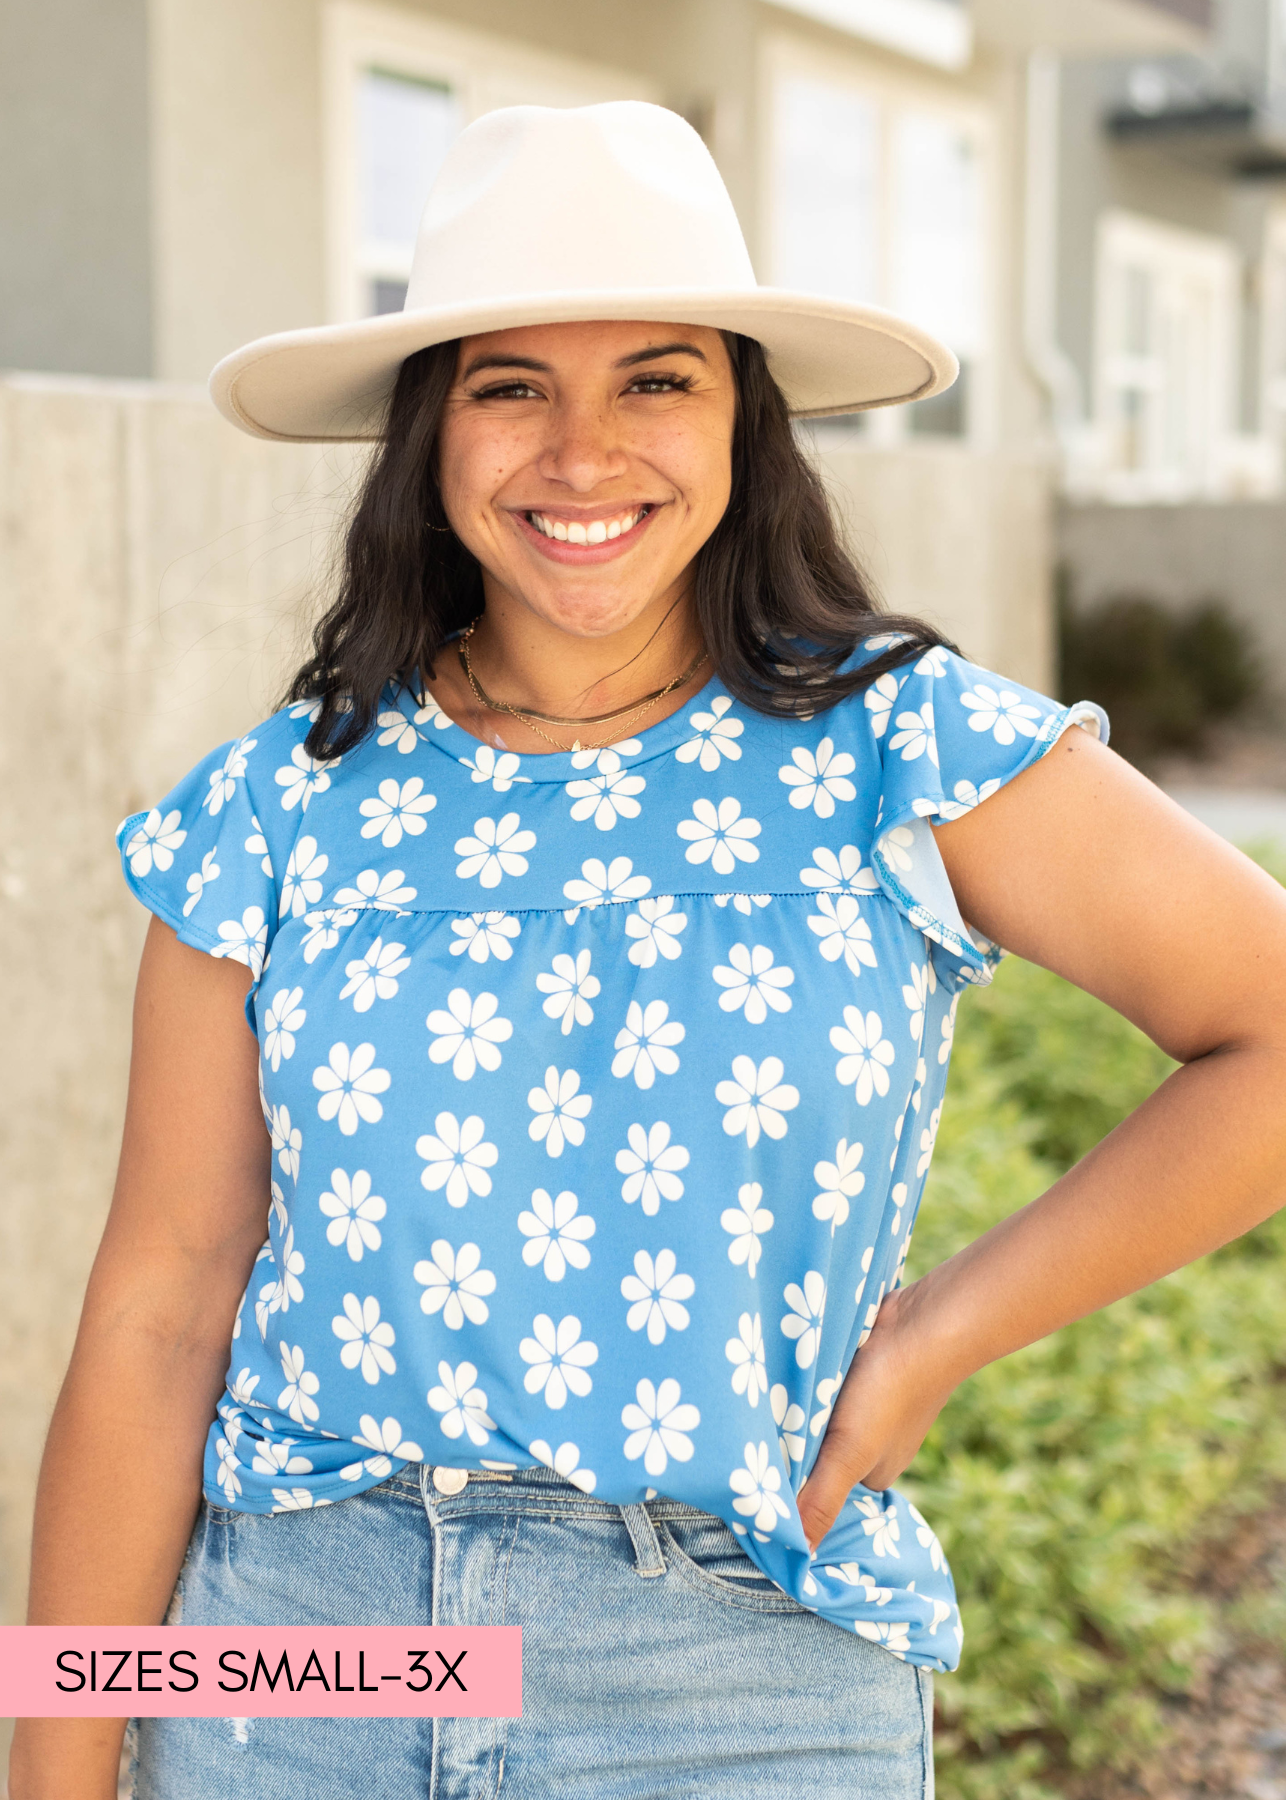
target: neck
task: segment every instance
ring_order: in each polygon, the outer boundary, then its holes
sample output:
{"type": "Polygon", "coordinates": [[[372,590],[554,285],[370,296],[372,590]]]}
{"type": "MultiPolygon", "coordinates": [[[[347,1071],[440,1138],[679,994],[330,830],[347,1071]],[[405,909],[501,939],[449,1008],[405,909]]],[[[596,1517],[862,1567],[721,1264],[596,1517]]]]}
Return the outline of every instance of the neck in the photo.
{"type": "Polygon", "coordinates": [[[485,610],[470,638],[469,651],[474,668],[490,695],[525,709],[566,718],[587,718],[629,703],[665,685],[683,672],[703,649],[689,594],[682,589],[661,596],[623,629],[595,636],[561,629],[487,584],[485,610]]]}

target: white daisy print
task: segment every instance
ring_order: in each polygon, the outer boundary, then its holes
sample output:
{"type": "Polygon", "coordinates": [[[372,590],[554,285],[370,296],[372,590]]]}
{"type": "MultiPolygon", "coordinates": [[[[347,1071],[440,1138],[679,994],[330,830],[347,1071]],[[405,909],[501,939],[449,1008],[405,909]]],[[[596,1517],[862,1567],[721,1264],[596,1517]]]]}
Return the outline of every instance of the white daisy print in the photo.
{"type": "Polygon", "coordinates": [[[415,748],[419,740],[419,735],[411,721],[397,709],[386,709],[379,712],[377,717],[378,743],[381,747],[395,747],[400,754],[410,754],[415,748]]]}
{"type": "Polygon", "coordinates": [[[597,1346],[581,1337],[581,1321],[573,1315],[566,1315],[556,1325],[549,1315],[540,1313],[533,1320],[532,1335],[521,1340],[518,1353],[528,1365],[523,1385],[529,1394],[541,1393],[550,1409],[561,1410],[570,1395],[584,1398],[592,1389],[592,1380],[585,1370],[599,1359],[597,1346]]]}
{"type": "Polygon", "coordinates": [[[460,758],[462,764],[470,770],[472,781],[477,784],[489,783],[496,793],[508,793],[516,782],[526,782],[527,778],[520,776],[520,759],[518,755],[508,752],[499,754],[490,746],[480,745],[473,757],[460,758]]]}
{"type": "Polygon", "coordinates": [[[396,1373],[396,1362],[391,1351],[395,1338],[394,1327],[380,1318],[380,1304],[375,1296],[367,1296],[363,1301],[351,1293],[343,1297],[343,1313],[332,1320],[332,1331],[344,1343],[340,1355],[343,1366],[349,1369],[359,1368],[363,1378],[368,1384],[375,1385],[382,1374],[396,1373]]]}
{"type": "Polygon", "coordinates": [[[946,1559],[938,1537],[923,1516],[910,1501],[905,1502],[909,1514],[916,1527],[916,1538],[918,1543],[929,1552],[931,1567],[936,1571],[946,1567],[946,1559]]]}
{"type": "Polygon", "coordinates": [[[721,1081],[716,1088],[716,1098],[726,1109],[722,1127],[729,1136],[745,1135],[748,1148],[754,1148],[762,1132],[774,1140],[786,1136],[787,1124],[783,1114],[799,1105],[799,1092],[793,1085],[783,1083],[784,1066],[779,1058],[769,1056],[757,1065],[749,1056],[739,1055],[732,1062],[732,1080],[721,1081]]]}
{"type": "Polygon", "coordinates": [[[358,810],[367,822],[360,828],[363,838],[378,837],[385,848],[395,848],[405,836],[418,836],[427,829],[426,814],[437,805],[436,796],[425,792],[422,777],[413,777],[401,784],[391,778],[380,781],[377,796],[363,799],[358,810]]]}
{"type": "Polygon", "coordinates": [[[963,816],[999,790],[1001,783],[996,777],[977,786],[967,778],[956,782],[953,790],[954,800],[942,802],[940,810],[944,819],[955,819],[963,816]]]}
{"type": "Polygon", "coordinates": [[[762,1247],[759,1240],[774,1224],[774,1214],[760,1205],[763,1194],[761,1183],[745,1183],[738,1190],[738,1207],[723,1210],[720,1221],[723,1229],[730,1234],[732,1240],[728,1249],[729,1260],[738,1266],[745,1265],[749,1276],[754,1279],[762,1247]]]}
{"type": "Polygon", "coordinates": [[[750,840],[760,835],[761,825],[756,819],[741,816],[740,801],[728,795],[716,807],[709,799],[700,798],[693,803],[693,818],[680,821],[677,827],[678,835],[688,841],[685,859],[694,864],[709,862],[714,873],[725,876],[733,872],[738,861],[758,861],[759,849],[750,840]]]}
{"type": "Polygon", "coordinates": [[[864,702],[869,714],[872,731],[877,738],[883,736],[889,722],[893,706],[896,702],[900,689],[900,685],[895,675],[887,671],[865,690],[864,702]]]}
{"type": "Polygon", "coordinates": [[[321,878],[328,867],[329,857],[319,852],[316,840],[310,835],[303,835],[295,842],[288,860],[279,903],[279,918],[300,917],[311,907],[316,907],[322,896],[323,884],[321,878]]]}
{"type": "Polygon", "coordinates": [[[931,1163],[941,1119],[942,1108],[940,1104],[931,1113],[928,1125],[921,1131],[919,1156],[917,1162],[917,1176],[921,1177],[926,1174],[931,1163]]]}
{"type": "Polygon", "coordinates": [[[495,888],[504,876],[519,877],[527,872],[528,864],[525,853],[535,847],[537,839],[534,831],[522,829],[519,814],[511,811],[497,820],[484,816],[475,822],[474,835],[460,838],[453,847],[460,858],[456,873],[461,880],[477,877],[482,888],[495,888]]]}
{"type": "Polygon", "coordinates": [[[519,920],[500,911],[473,914],[452,920],[451,928],[456,940],[449,946],[453,955],[467,954],[472,962],[482,964],[493,956],[499,961],[509,961],[513,954],[513,940],[519,936],[521,928],[519,920]]]}
{"type": "Polygon", "coordinates": [[[656,1346],[664,1340],[667,1329],[684,1330],[690,1322],[690,1314],[682,1302],[691,1298],[696,1288],[692,1276],[677,1271],[677,1258],[672,1250],[664,1247],[654,1258],[645,1250],[638,1251],[633,1259],[634,1274],[622,1278],[621,1293],[631,1303],[625,1320],[630,1331],[646,1330],[649,1342],[656,1346]]]}
{"type": "Polygon", "coordinates": [[[882,1099],[889,1091],[890,1081],[887,1069],[896,1059],[892,1044],[884,1038],[881,1018],[874,1010],[863,1014],[859,1008],[847,1005],[844,1009],[844,1026],[832,1027],[829,1034],[831,1045],[842,1053],[836,1067],[836,1077],[844,1086],[852,1082],[857,1103],[865,1107],[877,1093],[882,1099]]]}
{"type": "Polygon", "coordinates": [[[768,1387],[762,1329],[760,1315],[743,1312],[739,1318],[738,1336],[729,1340],[726,1345],[726,1356],[733,1365],[732,1386],[735,1393],[745,1396],[752,1407],[757,1406],[760,1396],[767,1393],[768,1387]]]}
{"type": "Polygon", "coordinates": [[[701,1423],[697,1406],[682,1401],[680,1384],[675,1378],[665,1378],[657,1387],[648,1379],[637,1381],[634,1401],[623,1408],[621,1418],[629,1433],[624,1444],[624,1456],[631,1461],[642,1457],[646,1473],[654,1479],[664,1473],[670,1458],[685,1462],[691,1459],[694,1448],[689,1434],[701,1423]]]}
{"type": "Polygon", "coordinates": [[[330,1220],[326,1233],[328,1243],[336,1247],[343,1246],[352,1262],[360,1262],[366,1251],[377,1251],[381,1246],[382,1239],[377,1223],[386,1216],[386,1202],[382,1197],[371,1192],[372,1180],[368,1171],[359,1169],[350,1176],[345,1170],[336,1168],[331,1173],[331,1187],[319,1196],[320,1211],[330,1220]]]}
{"type": "Polygon", "coordinates": [[[948,1012],[941,1022],[941,1042],[938,1047],[937,1060],[940,1065],[945,1065],[949,1060],[953,1042],[956,1014],[959,997],[958,993],[952,1001],[948,1012]]]}
{"type": "Polygon", "coordinates": [[[679,1199],[684,1191],[684,1185],[677,1172],[687,1167],[690,1159],[688,1150],[681,1145],[671,1143],[671,1127],[663,1121],[658,1121],[646,1132],[641,1124],[632,1124],[627,1132],[628,1148],[616,1152],[616,1169],[627,1177],[622,1186],[622,1198],[629,1204],[641,1199],[643,1213],[650,1216],[657,1214],[662,1198],[672,1201],[679,1199]]]}
{"type": "Polygon", "coordinates": [[[592,1108],[592,1096],[579,1092],[580,1076],[574,1069],[568,1069],[561,1074],[552,1064],[546,1071],[544,1086],[531,1089],[528,1095],[528,1104],[534,1115],[528,1126],[529,1136],[536,1142],[544,1141],[547,1152],[551,1157],[560,1156],[566,1144],[578,1148],[585,1140],[585,1127],[583,1121],[592,1108]]]}
{"type": "Polygon", "coordinates": [[[712,699],[709,711],[698,711],[689,715],[688,722],[694,734],[675,750],[676,759],[685,763],[696,761],[703,771],[712,772],[719,767],[722,759],[733,761],[740,760],[741,748],[737,741],[744,732],[744,722],[732,715],[733,700],[724,694],[712,699]]]}
{"type": "Polygon", "coordinates": [[[640,899],[636,911],[628,916],[625,923],[626,936],[633,940],[628,953],[629,960],[639,968],[652,968],[659,958],[675,961],[681,954],[680,935],[687,925],[687,916],[676,909],[676,901],[671,895],[640,899]]]}
{"type": "Polygon", "coordinates": [[[1002,746],[1012,745],[1019,734],[1029,738],[1036,737],[1040,716],[1039,710],[1023,702],[1020,694],[1006,687],[997,688],[979,682],[975,687],[960,696],[960,703],[970,712],[969,727],[976,732],[992,732],[997,743],[1002,746]]]}
{"type": "Polygon", "coordinates": [[[870,928],[862,917],[858,900],[852,893],[822,892],[817,899],[818,912],[808,917],[807,924],[820,940],[818,948],[825,961],[836,962],[842,957],[849,972],[858,977],[864,967],[877,967],[877,959],[871,939],[870,928]]]}
{"type": "Polygon", "coordinates": [[[271,1138],[272,1149],[282,1170],[297,1182],[298,1178],[302,1145],[302,1134],[300,1129],[292,1124],[289,1107],[284,1105],[273,1105],[267,1119],[271,1138]]]}
{"type": "Polygon", "coordinates": [[[769,1009],[782,1014],[790,1009],[791,999],[783,990],[794,982],[794,972],[790,968],[774,964],[773,952],[762,944],[751,947],[739,942],[730,946],[728,966],[716,966],[712,971],[714,980],[725,990],[718,999],[721,1009],[728,1012],[743,1010],[747,1024],[760,1024],[767,1020],[769,1009]]]}
{"type": "Polygon", "coordinates": [[[295,1248],[293,1227],[288,1227],[283,1240],[272,1260],[278,1272],[275,1280],[261,1287],[258,1301],[255,1308],[256,1320],[261,1337],[266,1342],[268,1321],[273,1314],[287,1311],[292,1303],[300,1304],[305,1296],[300,1278],[306,1267],[304,1255],[295,1248]]]}
{"type": "Polygon", "coordinates": [[[571,818],[579,823],[592,819],[597,828],[604,831],[612,829],[618,818],[631,819],[639,816],[641,808],[636,796],[645,790],[646,783],[643,777],[622,769],[619,757],[611,750],[601,750],[597,758],[597,771],[594,775],[566,783],[566,793],[572,801],[571,818]]]}
{"type": "Polygon", "coordinates": [[[296,1440],[284,1438],[274,1443],[260,1442],[252,1459],[251,1468],[256,1472],[268,1475],[302,1474],[311,1472],[314,1465],[310,1459],[295,1452],[296,1440]]]}
{"type": "Polygon", "coordinates": [[[837,853],[825,847],[819,847],[813,851],[813,865],[800,872],[800,881],[804,886],[826,890],[840,890],[850,893],[876,893],[880,887],[873,868],[862,866],[860,851],[853,845],[843,845],[837,853]]]}
{"type": "Polygon", "coordinates": [[[563,1442],[555,1452],[546,1440],[538,1439],[529,1444],[529,1451],[538,1461],[586,1493],[593,1493],[597,1479],[593,1471],[579,1466],[580,1454],[578,1446],[570,1442],[563,1442]]]}
{"type": "Polygon", "coordinates": [[[748,917],[752,915],[752,909],[756,907],[763,909],[771,903],[771,896],[767,894],[754,895],[722,893],[710,896],[717,907],[726,908],[730,903],[738,913],[748,917]]]}
{"type": "Polygon", "coordinates": [[[277,1410],[286,1412],[296,1423],[311,1425],[319,1416],[319,1409],[314,1398],[320,1388],[319,1378],[305,1367],[305,1353],[300,1346],[291,1347],[283,1340],[279,1345],[280,1361],[285,1384],[276,1401],[277,1410]]]}
{"type": "Polygon", "coordinates": [[[791,750],[791,762],[779,769],[779,779],[791,788],[789,799],[792,807],[803,810],[811,807],[819,818],[830,818],[834,815],[836,801],[847,802],[855,799],[857,790],[849,777],[856,768],[855,758],[847,752],[837,752],[831,739],[827,737],[821,740],[814,752],[799,746],[791,750]]]}
{"type": "Polygon", "coordinates": [[[275,782],[282,787],[281,806],[288,811],[299,805],[301,812],[306,811],[313,796],[326,791],[330,785],[330,771],[340,759],[334,759],[329,762],[317,760],[308,755],[301,743],[292,748],[290,763],[276,769],[275,782]]]}
{"type": "Polygon", "coordinates": [[[477,1385],[478,1370],[471,1362],[463,1361],[454,1369],[443,1359],[438,1365],[439,1383],[429,1390],[427,1395],[428,1405],[441,1414],[440,1427],[446,1436],[455,1439],[467,1434],[471,1443],[479,1447],[489,1441],[489,1433],[496,1425],[486,1412],[487,1398],[485,1391],[477,1385]]]}
{"type": "Polygon", "coordinates": [[[376,999],[389,1000],[397,994],[399,985],[396,978],[411,965],[403,944],[390,942],[386,945],[378,935],[362,957],[348,962],[345,971],[348,980],[340,992],[340,999],[352,998],[354,1009],[358,1013],[370,1010],[376,999]]]}
{"type": "Polygon", "coordinates": [[[898,714],[895,722],[898,729],[890,740],[890,750],[900,750],[903,761],[911,761],[926,755],[936,768],[938,760],[933,707],[932,702],[926,702],[916,711],[905,711],[898,714]]]}
{"type": "Polygon", "coordinates": [[[363,870],[356,878],[355,886],[341,888],[332,896],[336,907],[371,907],[383,910],[399,910],[415,899],[418,890],[406,884],[402,869],[392,869],[381,875],[374,870],[363,870]]]}
{"type": "Polygon", "coordinates": [[[895,1501],[890,1501],[886,1508],[877,1497],[863,1496],[852,1501],[860,1516],[863,1530],[871,1540],[871,1547],[875,1555],[899,1559],[900,1528],[895,1501]]]}
{"type": "Polygon", "coordinates": [[[777,1425],[784,1459],[787,1463],[801,1460],[806,1447],[806,1437],[801,1433],[807,1416],[799,1404],[790,1400],[787,1388],[781,1383],[774,1385],[770,1391],[769,1400],[774,1420],[777,1425]]]}
{"type": "Polygon", "coordinates": [[[817,1436],[823,1432],[831,1416],[835,1399],[842,1385],[842,1378],[838,1373],[835,1377],[823,1379],[817,1383],[814,1393],[814,1398],[821,1403],[818,1411],[815,1412],[809,1422],[810,1435],[817,1436]]]}
{"type": "Polygon", "coordinates": [[[891,867],[903,873],[911,871],[913,864],[914,833],[909,826],[900,826],[891,829],[880,838],[878,848],[891,867]]]}
{"type": "Polygon", "coordinates": [[[789,1283],[783,1292],[789,1311],[781,1320],[781,1332],[796,1342],[795,1359],[800,1368],[809,1368],[814,1363],[820,1341],[826,1295],[825,1280],[818,1271],[810,1270],[805,1273],[803,1284],[789,1283]]]}
{"type": "Polygon", "coordinates": [[[199,871],[194,871],[188,875],[186,882],[186,890],[189,896],[183,907],[183,917],[189,917],[200,901],[206,887],[220,876],[221,870],[215,859],[215,850],[210,850],[204,854],[199,871]]]}
{"type": "Polygon", "coordinates": [[[532,1193],[531,1209],[518,1214],[518,1229],[528,1239],[523,1248],[523,1262],[530,1267],[542,1264],[545,1277],[553,1282],[562,1280],[568,1267],[580,1270],[589,1266],[591,1258],[585,1243],[595,1232],[595,1220],[579,1213],[577,1195],[563,1190],[554,1199],[541,1187],[532,1193]]]}
{"type": "Polygon", "coordinates": [[[426,1025],[435,1038],[429,1049],[430,1060],[437,1064],[450,1061],[457,1080],[470,1080],[478,1067],[492,1073],[501,1066],[502,1055],[497,1046],[511,1038],[513,1030],[512,1022],[498,1015],[498,998],[487,991],[472,999],[464,988],[455,988],[448,993],[446,1010],[436,1009],[427,1016],[426,1025]]]}
{"type": "Polygon", "coordinates": [[[930,647],[914,666],[915,673],[931,675],[936,678],[943,677],[949,665],[949,654],[942,645],[930,647]]]}
{"type": "Polygon", "coordinates": [[[383,1117],[382,1104],[375,1096],[388,1090],[391,1079],[388,1071],[374,1066],[376,1051],[372,1043],[359,1044],[351,1053],[344,1042],[331,1046],[327,1065],[314,1069],[313,1084],[321,1093],[317,1111],[324,1121],[335,1119],[341,1132],[348,1137],[355,1134],[360,1122],[375,1123],[383,1117]]]}
{"type": "Polygon", "coordinates": [[[543,1003],[543,1012],[552,1019],[560,1019],[562,1035],[568,1035],[575,1025],[586,1026],[593,1022],[594,1012],[589,1002],[600,993],[601,985],[597,977],[590,973],[591,951],[587,948],[579,951],[574,961],[569,954],[558,954],[553,958],[552,972],[540,972],[535,979],[538,990],[548,996],[543,1003]]]}
{"type": "Polygon", "coordinates": [[[443,730],[449,728],[453,722],[450,717],[431,695],[425,694],[414,714],[414,721],[417,726],[429,725],[433,730],[443,730]]]}
{"type": "Polygon", "coordinates": [[[257,906],[250,906],[244,910],[240,920],[222,921],[218,927],[219,942],[211,951],[211,955],[230,959],[245,964],[256,978],[261,973],[267,946],[267,923],[263,910],[257,906]]]}
{"type": "Polygon", "coordinates": [[[632,901],[646,895],[651,885],[650,877],[634,875],[632,860],[619,855],[606,866],[601,860],[592,858],[583,863],[580,879],[570,880],[564,884],[563,895],[574,904],[564,914],[567,923],[574,923],[581,907],[591,907],[610,902],[632,901]]]}
{"type": "Polygon", "coordinates": [[[672,1046],[684,1040],[686,1030],[680,1022],[668,1020],[668,1003],[654,999],[644,1008],[636,1000],[629,1003],[626,1024],[616,1035],[612,1074],[620,1079],[632,1075],[639,1089],[651,1088],[657,1074],[674,1075],[681,1062],[672,1046]]]}
{"type": "Polygon", "coordinates": [[[445,1327],[454,1331],[462,1328],[466,1320],[473,1324],[484,1324],[490,1313],[484,1297],[495,1292],[496,1278],[492,1272],[481,1267],[481,1250],[475,1242],[464,1243],[457,1252],[447,1239],[436,1239],[431,1246],[431,1258],[416,1262],[413,1271],[414,1279],[424,1287],[420,1302],[422,1311],[427,1315],[441,1314],[445,1327]]]}
{"type": "Polygon", "coordinates": [[[244,736],[229,746],[223,764],[209,776],[208,791],[202,803],[212,818],[216,816],[225,804],[233,798],[237,780],[245,777],[248,754],[256,747],[257,739],[244,736]]]}
{"type": "Polygon", "coordinates": [[[737,1497],[733,1502],[733,1509],[744,1517],[751,1517],[756,1535],[769,1533],[780,1519],[789,1517],[789,1508],[781,1496],[782,1472],[767,1443],[762,1441],[757,1446],[748,1442],[744,1448],[745,1464],[730,1475],[730,1486],[737,1497]]]}
{"type": "Polygon", "coordinates": [[[289,989],[280,989],[274,994],[264,1017],[264,1058],[276,1073],[283,1059],[289,1059],[295,1051],[295,1034],[302,1028],[308,1014],[301,1005],[303,990],[300,986],[289,989]]]}
{"type": "Polygon", "coordinates": [[[427,1164],[421,1175],[421,1184],[432,1193],[445,1188],[448,1203],[457,1208],[465,1206],[471,1193],[484,1198],[491,1193],[491,1178],[488,1172],[498,1161],[497,1146],[485,1141],[485,1125],[481,1117],[469,1114],[461,1124],[451,1112],[440,1112],[435,1119],[435,1134],[425,1134],[417,1139],[416,1152],[427,1164]]]}
{"type": "Polygon", "coordinates": [[[922,1038],[927,1000],[936,990],[936,976],[931,960],[924,964],[909,966],[910,984],[902,986],[902,995],[909,1012],[909,1029],[913,1041],[919,1044],[922,1038]]]}
{"type": "Polygon", "coordinates": [[[823,1221],[830,1220],[832,1233],[848,1219],[851,1202],[864,1188],[865,1178],[859,1167],[863,1154],[862,1143],[849,1144],[847,1138],[841,1138],[837,1144],[834,1161],[819,1160],[814,1169],[814,1178],[821,1190],[812,1201],[813,1216],[823,1221]]]}

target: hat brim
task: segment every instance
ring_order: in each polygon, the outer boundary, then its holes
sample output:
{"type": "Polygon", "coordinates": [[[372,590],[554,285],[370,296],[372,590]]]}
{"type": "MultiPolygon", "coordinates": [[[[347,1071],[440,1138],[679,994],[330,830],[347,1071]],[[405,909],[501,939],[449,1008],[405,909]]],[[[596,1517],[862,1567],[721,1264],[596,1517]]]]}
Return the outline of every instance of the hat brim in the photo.
{"type": "Polygon", "coordinates": [[[760,340],[794,417],[806,418],[849,413],[926,398],[951,386],[960,368],[948,347],[916,326],[882,309],[772,288],[746,290],[667,290],[554,293],[419,309],[267,336],[221,359],[210,377],[210,393],[219,411],[239,428],[260,438],[294,442],[374,441],[382,437],[387,406],[401,362],[418,350],[455,338],[526,325],[609,319],[695,324],[731,330],[760,340]]]}

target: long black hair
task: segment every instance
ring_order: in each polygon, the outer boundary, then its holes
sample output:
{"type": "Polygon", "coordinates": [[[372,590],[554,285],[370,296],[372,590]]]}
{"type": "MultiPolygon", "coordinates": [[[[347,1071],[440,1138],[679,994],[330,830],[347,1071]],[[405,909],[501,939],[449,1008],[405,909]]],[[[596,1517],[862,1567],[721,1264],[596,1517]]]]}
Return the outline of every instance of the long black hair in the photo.
{"type": "MultiPolygon", "coordinates": [[[[732,694],[759,712],[793,715],[823,712],[922,650],[947,641],[926,622],[881,611],[867,581],[841,542],[822,483],[795,439],[785,401],[757,339],[725,332],[736,385],[731,492],[726,512],[696,557],[694,604],[713,667],[732,694]],[[842,673],[842,665],[874,623],[896,639],[856,669],[842,673]]],[[[482,613],[483,589],[479,564],[447,527],[437,469],[438,426],[455,376],[457,339],[414,353],[403,362],[393,391],[383,443],[374,456],[347,528],[336,598],[314,629],[312,655],[294,677],[286,701],[322,700],[305,744],[312,757],[335,757],[355,747],[369,733],[387,681],[432,678],[435,661],[447,639],[482,613]]]]}

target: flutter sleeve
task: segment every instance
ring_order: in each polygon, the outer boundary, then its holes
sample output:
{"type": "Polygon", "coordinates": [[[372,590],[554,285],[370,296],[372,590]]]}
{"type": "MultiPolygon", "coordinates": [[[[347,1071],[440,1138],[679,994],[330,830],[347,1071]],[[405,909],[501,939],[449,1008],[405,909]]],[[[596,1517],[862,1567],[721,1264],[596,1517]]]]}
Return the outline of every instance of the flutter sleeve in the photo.
{"type": "Polygon", "coordinates": [[[931,827],[957,818],[986,801],[1013,778],[1046,755],[1067,729],[1079,726],[1106,743],[1110,726],[1104,710],[1087,700],[1067,705],[986,670],[939,646],[923,654],[915,662],[879,677],[863,697],[870,727],[879,743],[883,770],[881,800],[871,861],[883,890],[918,929],[958,961],[958,978],[978,984],[989,982],[1005,950],[973,931],[961,917],[931,827]]]}
{"type": "MultiPolygon", "coordinates": [[[[251,996],[260,977],[278,920],[281,888],[276,861],[290,854],[283,844],[271,848],[261,824],[252,789],[257,762],[265,760],[270,726],[222,745],[197,763],[157,805],[125,818],[116,834],[126,882],[143,905],[173,928],[181,941],[211,955],[244,963],[252,972],[251,996]]],[[[273,799],[271,767],[267,768],[270,803],[273,799]]]]}

